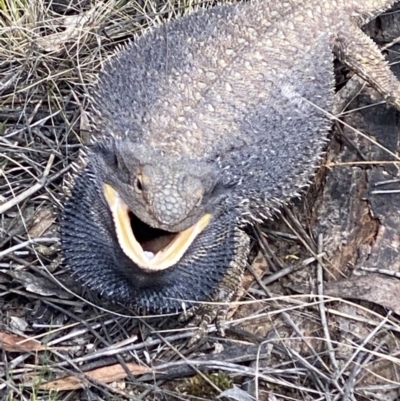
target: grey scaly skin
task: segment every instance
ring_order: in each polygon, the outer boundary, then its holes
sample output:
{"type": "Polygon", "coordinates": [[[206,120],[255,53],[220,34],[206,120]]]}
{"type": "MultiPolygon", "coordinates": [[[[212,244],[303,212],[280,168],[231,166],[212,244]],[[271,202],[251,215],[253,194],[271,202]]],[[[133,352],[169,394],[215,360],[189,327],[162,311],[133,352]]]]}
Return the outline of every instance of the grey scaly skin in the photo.
{"type": "Polygon", "coordinates": [[[299,194],[306,187],[319,164],[330,126],[329,113],[333,108],[334,96],[333,65],[334,54],[377,89],[389,103],[400,109],[400,86],[376,45],[360,30],[360,26],[392,5],[395,1],[343,1],[296,0],[279,2],[268,0],[216,7],[195,13],[151,30],[117,53],[104,67],[93,90],[91,107],[95,142],[88,152],[85,169],[75,178],[71,196],[64,206],[61,228],[63,249],[67,265],[80,280],[109,299],[153,312],[165,312],[182,309],[182,300],[189,307],[196,301],[212,300],[229,301],[239,286],[249,248],[247,236],[242,229],[247,223],[269,219],[280,206],[299,194]],[[123,248],[115,229],[116,225],[104,194],[104,184],[111,186],[136,218],[151,227],[176,234],[191,227],[208,213],[212,216],[211,221],[174,265],[159,271],[148,271],[135,264],[123,248]]]}

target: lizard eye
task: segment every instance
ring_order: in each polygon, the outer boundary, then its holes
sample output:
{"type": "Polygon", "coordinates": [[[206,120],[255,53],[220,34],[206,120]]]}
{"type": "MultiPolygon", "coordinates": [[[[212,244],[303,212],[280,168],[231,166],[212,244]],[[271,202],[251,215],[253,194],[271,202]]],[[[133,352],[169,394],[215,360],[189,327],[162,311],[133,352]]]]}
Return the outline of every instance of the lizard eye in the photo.
{"type": "Polygon", "coordinates": [[[141,193],[143,189],[143,186],[141,180],[141,176],[138,175],[135,179],[134,186],[135,190],[137,193],[141,193]]]}
{"type": "Polygon", "coordinates": [[[197,201],[195,206],[198,207],[200,206],[203,198],[204,197],[200,196],[197,201]]]}

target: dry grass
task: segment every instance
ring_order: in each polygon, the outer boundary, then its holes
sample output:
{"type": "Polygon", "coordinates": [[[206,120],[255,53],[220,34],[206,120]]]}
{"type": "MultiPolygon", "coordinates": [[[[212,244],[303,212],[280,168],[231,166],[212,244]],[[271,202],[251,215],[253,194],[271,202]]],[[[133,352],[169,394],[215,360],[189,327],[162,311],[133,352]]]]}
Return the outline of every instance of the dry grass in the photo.
{"type": "MultiPolygon", "coordinates": [[[[255,230],[254,235],[262,250],[261,257],[252,264],[252,270],[269,269],[270,276],[249,291],[246,304],[239,309],[230,325],[227,340],[218,340],[212,336],[214,328],[210,327],[210,341],[194,351],[185,346],[192,332],[186,329],[175,329],[175,318],[151,319],[132,318],[129,311],[108,312],[70,294],[58,282],[74,287],[68,274],[58,262],[58,229],[55,211],[59,210],[64,196],[62,188],[63,177],[68,173],[80,147],[88,141],[88,122],[85,114],[87,87],[103,61],[122,43],[144,29],[198,6],[190,1],[151,2],[147,1],[68,1],[20,0],[0,0],[0,331],[2,335],[12,333],[38,341],[18,344],[20,337],[3,337],[3,351],[0,366],[0,400],[210,400],[234,384],[244,391],[229,399],[247,400],[250,395],[261,400],[394,400],[399,398],[399,356],[400,325],[396,315],[366,303],[345,301],[323,295],[322,277],[333,274],[322,240],[318,244],[304,227],[312,207],[297,209],[300,219],[288,210],[285,218],[266,231],[255,230]],[[45,381],[64,376],[72,376],[91,384],[91,388],[63,391],[45,391],[45,381]],[[296,278],[302,283],[312,280],[319,284],[314,295],[289,288],[296,278]],[[122,367],[119,376],[109,382],[111,367],[122,367]],[[95,378],[89,372],[109,366],[95,378]]],[[[347,273],[344,268],[336,276],[347,273]]]]}

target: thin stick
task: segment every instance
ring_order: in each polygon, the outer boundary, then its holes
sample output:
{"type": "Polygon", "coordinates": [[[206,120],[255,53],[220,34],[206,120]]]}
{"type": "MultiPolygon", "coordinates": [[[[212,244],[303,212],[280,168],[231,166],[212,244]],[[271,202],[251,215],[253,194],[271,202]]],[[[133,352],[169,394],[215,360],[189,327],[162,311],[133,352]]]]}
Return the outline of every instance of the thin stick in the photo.
{"type": "Polygon", "coordinates": [[[0,214],[5,213],[9,209],[26,199],[45,186],[51,168],[55,158],[54,154],[51,154],[44,171],[42,178],[38,182],[28,189],[20,194],[1,205],[0,206],[0,214]]]}

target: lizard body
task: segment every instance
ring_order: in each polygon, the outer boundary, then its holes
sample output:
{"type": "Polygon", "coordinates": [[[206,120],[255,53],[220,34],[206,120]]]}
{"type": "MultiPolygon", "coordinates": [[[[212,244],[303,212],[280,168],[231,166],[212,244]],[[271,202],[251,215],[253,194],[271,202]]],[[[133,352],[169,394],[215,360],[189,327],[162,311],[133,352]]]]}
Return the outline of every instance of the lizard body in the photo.
{"type": "Polygon", "coordinates": [[[215,7],[194,13],[148,31],[115,55],[100,73],[92,95],[92,113],[95,142],[88,152],[86,169],[76,178],[72,194],[65,206],[62,222],[62,242],[67,263],[75,274],[90,287],[111,299],[155,311],[180,310],[183,301],[230,300],[237,287],[246,262],[249,239],[242,229],[246,223],[267,218],[307,186],[319,163],[329,130],[334,98],[333,59],[335,54],[360,76],[371,84],[393,105],[400,109],[400,86],[376,45],[360,30],[360,26],[392,5],[395,1],[302,1],[274,2],[266,0],[215,7]]]}

